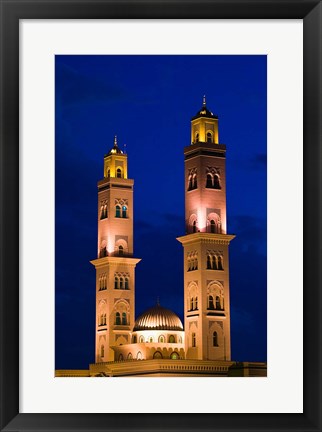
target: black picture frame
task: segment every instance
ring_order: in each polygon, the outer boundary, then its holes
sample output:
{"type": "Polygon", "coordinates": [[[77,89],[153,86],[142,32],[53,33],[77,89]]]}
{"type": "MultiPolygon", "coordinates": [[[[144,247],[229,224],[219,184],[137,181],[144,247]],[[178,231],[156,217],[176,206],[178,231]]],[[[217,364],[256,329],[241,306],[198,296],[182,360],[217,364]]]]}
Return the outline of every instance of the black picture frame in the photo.
{"type": "MultiPolygon", "coordinates": [[[[322,162],[321,156],[322,122],[322,7],[321,1],[299,0],[257,0],[253,1],[235,0],[200,0],[174,0],[170,2],[138,0],[100,0],[44,0],[40,1],[20,0],[0,0],[1,24],[1,144],[0,169],[1,193],[1,234],[0,253],[1,297],[0,301],[1,313],[1,396],[1,431],[67,431],[71,430],[90,431],[218,431],[222,430],[239,431],[243,430],[270,431],[322,431],[322,402],[321,398],[322,380],[321,355],[322,346],[321,297],[321,184],[322,162]],[[19,323],[16,318],[19,312],[19,104],[19,19],[114,19],[118,18],[180,19],[303,19],[304,29],[304,228],[304,414],[298,414],[125,414],[19,414],[19,323]]],[[[293,359],[281,359],[281,367],[287,368],[287,362],[293,359]]]]}

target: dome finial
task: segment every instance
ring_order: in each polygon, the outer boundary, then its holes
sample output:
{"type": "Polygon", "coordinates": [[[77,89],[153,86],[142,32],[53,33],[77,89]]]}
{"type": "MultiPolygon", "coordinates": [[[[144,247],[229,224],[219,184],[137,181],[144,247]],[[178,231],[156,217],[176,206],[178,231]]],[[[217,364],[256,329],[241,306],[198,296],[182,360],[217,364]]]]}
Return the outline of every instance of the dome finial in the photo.
{"type": "Polygon", "coordinates": [[[117,148],[118,147],[117,140],[117,135],[115,135],[114,138],[114,147],[117,148]]]}
{"type": "Polygon", "coordinates": [[[203,105],[205,108],[206,104],[206,95],[203,95],[203,105]]]}

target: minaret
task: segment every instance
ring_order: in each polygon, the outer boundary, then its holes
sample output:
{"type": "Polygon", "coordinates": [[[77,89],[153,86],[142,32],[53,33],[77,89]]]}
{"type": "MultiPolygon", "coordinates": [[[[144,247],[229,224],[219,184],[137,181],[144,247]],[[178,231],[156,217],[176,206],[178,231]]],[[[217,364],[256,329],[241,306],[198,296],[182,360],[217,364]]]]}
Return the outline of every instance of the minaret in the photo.
{"type": "Polygon", "coordinates": [[[130,333],[135,321],[135,268],[140,259],[133,258],[133,179],[128,179],[127,166],[127,155],[118,147],[117,138],[115,135],[113,148],[104,156],[104,178],[98,182],[98,258],[90,262],[95,266],[96,272],[96,327],[95,362],[114,361],[114,351],[109,347],[113,346],[130,343],[130,333]]]}
{"type": "Polygon", "coordinates": [[[219,143],[218,128],[218,117],[207,108],[205,95],[201,109],[191,120],[191,144],[184,149],[185,161],[185,207],[186,235],[178,238],[184,249],[184,304],[185,326],[185,346],[187,359],[214,360],[230,360],[230,330],[229,267],[228,250],[230,241],[236,236],[227,234],[226,210],[226,170],[225,166],[226,146],[219,143]]]}

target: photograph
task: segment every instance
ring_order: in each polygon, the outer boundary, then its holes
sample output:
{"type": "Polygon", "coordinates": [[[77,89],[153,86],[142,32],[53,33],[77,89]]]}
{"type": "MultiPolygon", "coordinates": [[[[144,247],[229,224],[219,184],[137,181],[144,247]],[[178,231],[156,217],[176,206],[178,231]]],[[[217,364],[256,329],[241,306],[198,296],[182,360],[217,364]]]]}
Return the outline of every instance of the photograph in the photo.
{"type": "Polygon", "coordinates": [[[55,378],[80,377],[267,377],[267,55],[55,55],[55,374],[55,378]]]}

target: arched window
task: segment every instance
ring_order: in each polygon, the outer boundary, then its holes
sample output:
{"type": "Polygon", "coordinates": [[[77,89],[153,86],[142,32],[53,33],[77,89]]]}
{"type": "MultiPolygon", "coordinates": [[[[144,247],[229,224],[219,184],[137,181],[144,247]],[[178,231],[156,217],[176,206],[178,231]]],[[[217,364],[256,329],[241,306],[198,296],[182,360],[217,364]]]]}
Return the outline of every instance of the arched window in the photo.
{"type": "Polygon", "coordinates": [[[118,360],[121,361],[125,360],[124,359],[122,354],[119,354],[118,360]]]}
{"type": "Polygon", "coordinates": [[[192,347],[196,347],[196,333],[192,333],[192,347]]]}
{"type": "Polygon", "coordinates": [[[221,308],[220,297],[218,296],[216,296],[216,308],[217,310],[221,310],[221,308]]]}
{"type": "Polygon", "coordinates": [[[118,289],[119,287],[118,281],[119,283],[118,277],[115,277],[114,282],[114,289],[118,289]]]}
{"type": "Polygon", "coordinates": [[[213,346],[216,347],[218,346],[218,335],[216,331],[214,331],[213,334],[213,346]]]}
{"type": "Polygon", "coordinates": [[[218,268],[219,270],[223,270],[223,260],[221,256],[218,256],[218,268]]]}
{"type": "Polygon", "coordinates": [[[197,310],[198,310],[198,297],[195,297],[194,305],[194,309],[197,310]]]}
{"type": "Polygon", "coordinates": [[[109,179],[110,175],[110,169],[108,169],[107,172],[107,176],[109,179]]]}
{"type": "Polygon", "coordinates": [[[212,175],[208,173],[207,175],[206,184],[206,188],[212,188],[213,186],[213,182],[212,175]]]}
{"type": "Polygon", "coordinates": [[[193,189],[197,189],[197,175],[195,174],[193,175],[192,184],[193,182],[192,187],[193,189]]]}
{"type": "Polygon", "coordinates": [[[122,218],[127,218],[127,207],[126,206],[122,206],[122,218]]]}
{"type": "Polygon", "coordinates": [[[107,251],[105,246],[103,247],[101,247],[100,252],[100,258],[107,256],[107,251]]]}
{"type": "Polygon", "coordinates": [[[195,142],[199,142],[199,133],[196,133],[195,136],[195,142]]]}
{"type": "Polygon", "coordinates": [[[198,232],[197,231],[196,221],[193,221],[192,228],[192,232],[194,233],[198,232]]]}
{"type": "Polygon", "coordinates": [[[104,218],[107,218],[108,216],[107,205],[105,205],[104,208],[104,218]]]}
{"type": "Polygon", "coordinates": [[[216,189],[221,189],[219,177],[220,176],[216,175],[214,177],[214,186],[212,186],[216,189]]]}
{"type": "Polygon", "coordinates": [[[194,300],[192,296],[190,299],[190,309],[188,310],[192,311],[194,307],[193,300],[194,300]]]}
{"type": "Polygon", "coordinates": [[[115,319],[115,325],[121,325],[121,316],[119,312],[116,312],[115,319]]]}
{"type": "Polygon", "coordinates": [[[122,170],[119,168],[117,168],[116,172],[116,176],[117,178],[121,178],[122,176],[122,170]]]}
{"type": "Polygon", "coordinates": [[[106,325],[106,314],[104,314],[103,319],[103,325],[106,325]]]}
{"type": "Polygon", "coordinates": [[[121,276],[120,281],[120,289],[123,290],[124,289],[123,282],[124,284],[124,280],[121,276]]]}
{"type": "Polygon", "coordinates": [[[122,325],[127,325],[127,316],[126,312],[123,312],[122,315],[122,325]]]}
{"type": "Polygon", "coordinates": [[[129,353],[127,357],[128,360],[132,360],[133,358],[133,357],[132,353],[129,353]]]}
{"type": "Polygon", "coordinates": [[[179,354],[176,352],[172,352],[170,356],[170,359],[174,359],[175,360],[179,359],[179,354]]]}
{"type": "Polygon", "coordinates": [[[207,258],[207,269],[212,269],[211,257],[208,253],[207,258]]]}
{"type": "Polygon", "coordinates": [[[101,220],[104,219],[104,206],[101,206],[100,218],[101,220]]]}
{"type": "Polygon", "coordinates": [[[134,335],[132,341],[133,343],[137,343],[137,337],[138,336],[134,335]]]}
{"type": "Polygon", "coordinates": [[[121,216],[121,207],[118,205],[116,205],[116,208],[115,217],[120,218],[121,216]]]}
{"type": "Polygon", "coordinates": [[[212,136],[211,132],[207,132],[207,143],[212,143],[212,136]]]}
{"type": "Polygon", "coordinates": [[[163,357],[160,351],[156,351],[153,355],[153,359],[157,359],[161,358],[162,359],[163,357]]]}
{"type": "Polygon", "coordinates": [[[191,174],[188,178],[188,191],[192,190],[192,177],[191,174]]]}
{"type": "Polygon", "coordinates": [[[180,335],[179,339],[179,343],[182,343],[182,337],[180,335]]]}
{"type": "Polygon", "coordinates": [[[119,256],[123,256],[124,254],[124,249],[122,245],[121,244],[118,248],[118,254],[119,256]]]}
{"type": "Polygon", "coordinates": [[[149,339],[149,343],[153,343],[153,338],[152,335],[149,339]]]}
{"type": "Polygon", "coordinates": [[[217,270],[218,269],[217,262],[217,257],[215,256],[213,256],[213,270],[217,270]]]}
{"type": "Polygon", "coordinates": [[[125,290],[128,290],[129,288],[129,279],[127,278],[125,278],[125,290]]]}
{"type": "Polygon", "coordinates": [[[160,335],[158,339],[159,343],[164,343],[165,341],[165,337],[162,335],[160,335]]]}
{"type": "Polygon", "coordinates": [[[169,343],[175,343],[175,339],[174,335],[170,335],[169,338],[169,343]]]}
{"type": "Polygon", "coordinates": [[[104,356],[104,345],[101,345],[101,353],[100,354],[103,359],[104,356]]]}
{"type": "Polygon", "coordinates": [[[142,353],[139,351],[137,354],[136,358],[139,360],[143,359],[142,358],[142,353]]]}
{"type": "Polygon", "coordinates": [[[213,310],[215,309],[214,304],[214,299],[212,295],[209,295],[208,298],[208,308],[209,310],[213,310]]]}
{"type": "Polygon", "coordinates": [[[139,339],[139,343],[144,343],[144,336],[141,335],[139,339]]]}
{"type": "Polygon", "coordinates": [[[210,223],[210,232],[212,233],[216,233],[216,225],[214,220],[211,220],[210,223]]]}

